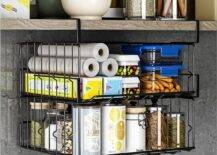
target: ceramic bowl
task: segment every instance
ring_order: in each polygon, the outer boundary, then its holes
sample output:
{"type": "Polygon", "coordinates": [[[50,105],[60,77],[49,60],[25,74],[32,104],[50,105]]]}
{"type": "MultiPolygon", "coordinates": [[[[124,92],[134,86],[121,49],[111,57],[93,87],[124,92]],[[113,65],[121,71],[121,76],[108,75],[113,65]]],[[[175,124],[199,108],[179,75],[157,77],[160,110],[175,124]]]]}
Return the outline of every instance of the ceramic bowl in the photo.
{"type": "Polygon", "coordinates": [[[102,17],[109,9],[111,4],[111,0],[61,0],[62,4],[63,7],[66,13],[72,17],[70,18],[78,18],[82,20],[98,20],[102,19],[102,17]]]}

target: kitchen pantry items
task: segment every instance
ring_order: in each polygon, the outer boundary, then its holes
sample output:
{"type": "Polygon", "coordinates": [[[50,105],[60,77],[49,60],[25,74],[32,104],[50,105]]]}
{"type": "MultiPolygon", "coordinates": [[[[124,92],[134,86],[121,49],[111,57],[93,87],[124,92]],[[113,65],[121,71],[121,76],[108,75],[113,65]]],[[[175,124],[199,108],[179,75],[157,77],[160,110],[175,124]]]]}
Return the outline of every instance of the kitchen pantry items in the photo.
{"type": "Polygon", "coordinates": [[[39,18],[67,18],[68,16],[63,9],[62,5],[60,0],[37,0],[38,8],[38,12],[39,18]]]}
{"type": "Polygon", "coordinates": [[[101,155],[101,108],[97,106],[93,106],[89,107],[88,106],[82,107],[74,107],[73,110],[73,141],[75,141],[75,143],[73,143],[73,155],[101,155]]]}
{"type": "Polygon", "coordinates": [[[142,64],[149,64],[153,65],[158,64],[176,64],[180,63],[180,61],[179,59],[183,50],[185,46],[184,45],[170,44],[137,44],[133,45],[123,45],[122,47],[122,51],[126,54],[134,54],[139,55],[141,63],[142,64]]]}
{"type": "Polygon", "coordinates": [[[167,119],[163,112],[161,107],[150,107],[148,108],[148,112],[146,115],[146,124],[147,122],[146,129],[146,146],[147,150],[157,150],[164,149],[168,148],[168,132],[167,119]]]}
{"type": "Polygon", "coordinates": [[[104,18],[112,19],[116,18],[114,19],[119,19],[124,18],[124,0],[112,0],[112,3],[110,8],[103,17],[104,18]]]}
{"type": "Polygon", "coordinates": [[[155,10],[155,2],[156,4],[155,0],[126,0],[126,16],[130,19],[154,19],[155,17],[155,13],[156,15],[155,10]]]}
{"type": "Polygon", "coordinates": [[[110,57],[114,59],[118,62],[119,67],[118,68],[117,74],[115,75],[120,76],[139,76],[140,71],[139,64],[140,59],[139,58],[137,55],[122,55],[114,54],[110,54],[109,58],[110,57]]]}
{"type": "Polygon", "coordinates": [[[123,90],[123,94],[127,95],[132,94],[139,94],[140,92],[140,81],[138,77],[125,77],[123,78],[122,79],[122,84],[123,90]]]}
{"type": "Polygon", "coordinates": [[[30,128],[30,145],[33,147],[41,148],[42,147],[43,149],[44,145],[44,122],[40,121],[31,121],[30,128]]]}
{"type": "Polygon", "coordinates": [[[28,68],[29,66],[30,71],[34,72],[47,73],[52,73],[61,74],[72,75],[76,76],[80,74],[80,75],[89,77],[93,77],[97,75],[99,71],[99,63],[93,58],[82,58],[79,62],[79,59],[77,58],[65,58],[57,57],[59,58],[51,57],[31,57],[28,63],[28,68]],[[80,62],[80,71],[78,66],[80,62]]]}
{"type": "Polygon", "coordinates": [[[84,20],[98,20],[102,19],[102,17],[109,9],[111,4],[111,0],[93,0],[89,1],[85,0],[61,0],[63,7],[66,13],[70,15],[72,19],[73,18],[78,18],[84,20]]]}
{"type": "Polygon", "coordinates": [[[117,77],[118,76],[114,77],[102,77],[103,79],[103,95],[121,95],[122,93],[122,77],[117,77]]]}
{"type": "Polygon", "coordinates": [[[131,152],[144,151],[146,150],[146,131],[145,120],[145,116],[146,108],[142,107],[135,107],[137,108],[131,107],[130,106],[129,111],[127,107],[127,111],[126,126],[127,137],[126,135],[126,147],[127,152],[131,152]]]}
{"type": "Polygon", "coordinates": [[[195,0],[196,6],[195,5],[196,9],[196,19],[199,20],[206,20],[204,21],[211,20],[217,20],[217,1],[215,0],[203,1],[205,0],[195,0]]]}
{"type": "Polygon", "coordinates": [[[58,135],[59,140],[57,144],[57,149],[60,153],[67,154],[72,154],[72,149],[73,145],[72,138],[73,134],[72,129],[72,120],[71,115],[66,115],[64,118],[64,116],[58,121],[57,122],[57,129],[58,135]]]}
{"type": "Polygon", "coordinates": [[[126,108],[125,106],[109,104],[107,105],[102,106],[102,154],[109,154],[122,153],[125,151],[126,141],[126,108]]]}
{"type": "Polygon", "coordinates": [[[103,76],[107,76],[110,77],[115,76],[118,70],[118,64],[116,60],[114,59],[110,58],[106,60],[107,61],[102,62],[98,65],[100,65],[99,75],[103,76]]]}
{"type": "Polygon", "coordinates": [[[160,18],[164,20],[167,19],[171,19],[175,20],[180,19],[187,19],[187,12],[188,0],[157,0],[157,4],[156,8],[157,16],[162,17],[160,18]]]}
{"type": "Polygon", "coordinates": [[[184,148],[185,146],[185,136],[186,132],[185,117],[184,113],[170,113],[172,114],[167,114],[168,123],[169,129],[169,147],[172,148],[184,148]]]}
{"type": "Polygon", "coordinates": [[[62,46],[64,45],[39,45],[37,52],[39,56],[48,56],[67,57],[73,58],[78,57],[78,53],[80,52],[81,59],[82,58],[94,58],[99,62],[101,62],[106,61],[109,55],[109,49],[107,45],[103,43],[84,43],[80,45],[80,50],[78,46],[74,45],[68,45],[62,46]]]}
{"type": "Polygon", "coordinates": [[[181,87],[179,79],[179,73],[181,72],[182,68],[182,66],[180,65],[167,65],[163,66],[159,65],[146,65],[142,67],[142,71],[143,73],[141,77],[140,76],[141,84],[141,92],[146,93],[158,93],[167,92],[165,93],[172,92],[179,92],[181,91],[181,87]]]}

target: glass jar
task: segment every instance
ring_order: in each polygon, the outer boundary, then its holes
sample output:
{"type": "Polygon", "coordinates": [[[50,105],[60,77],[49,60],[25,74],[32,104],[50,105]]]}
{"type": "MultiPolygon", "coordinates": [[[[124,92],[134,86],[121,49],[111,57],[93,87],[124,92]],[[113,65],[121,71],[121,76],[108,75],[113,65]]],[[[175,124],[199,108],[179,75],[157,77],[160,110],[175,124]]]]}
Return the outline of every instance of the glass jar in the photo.
{"type": "Polygon", "coordinates": [[[61,116],[58,110],[50,110],[50,112],[47,112],[45,122],[44,124],[45,128],[45,134],[44,138],[45,144],[45,149],[51,151],[56,151],[57,149],[57,144],[60,139],[57,131],[57,121],[61,119],[63,116],[62,114],[61,116]]]}
{"type": "Polygon", "coordinates": [[[155,17],[155,0],[126,0],[126,16],[130,19],[154,19],[155,17]]]}
{"type": "Polygon", "coordinates": [[[118,70],[116,75],[119,76],[139,76],[140,72],[139,62],[140,60],[138,56],[139,55],[123,55],[111,54],[110,57],[114,59],[118,62],[119,68],[118,66],[118,70]]]}
{"type": "Polygon", "coordinates": [[[184,113],[174,113],[170,114],[167,114],[168,123],[169,129],[169,147],[172,148],[184,148],[185,146],[185,136],[186,132],[185,117],[184,113]]]}
{"type": "Polygon", "coordinates": [[[140,81],[138,77],[128,77],[126,78],[122,78],[123,81],[122,82],[123,91],[122,91],[124,95],[136,94],[140,94],[140,81]]]}
{"type": "Polygon", "coordinates": [[[162,109],[161,107],[149,107],[146,116],[146,138],[147,136],[146,141],[147,139],[146,146],[147,150],[159,150],[168,148],[168,129],[166,116],[163,114],[162,109]]]}
{"type": "Polygon", "coordinates": [[[140,78],[141,84],[141,92],[146,93],[173,93],[180,92],[182,88],[181,88],[179,76],[178,76],[181,69],[182,68],[181,65],[175,65],[171,66],[143,66],[143,74],[140,78]]]}
{"type": "Polygon", "coordinates": [[[157,16],[161,17],[163,19],[171,19],[175,20],[180,19],[187,19],[187,12],[188,0],[157,0],[156,10],[157,10],[156,12],[157,16]]]}
{"type": "Polygon", "coordinates": [[[73,128],[72,123],[72,119],[71,115],[65,115],[65,119],[63,115],[62,117],[58,122],[57,120],[57,125],[58,137],[59,139],[57,143],[57,149],[60,153],[65,154],[72,154],[72,148],[73,144],[72,139],[73,134],[72,129],[73,128]]]}
{"type": "Polygon", "coordinates": [[[124,18],[124,0],[112,0],[111,6],[107,13],[102,17],[104,18],[113,18],[120,19],[124,18]]]}

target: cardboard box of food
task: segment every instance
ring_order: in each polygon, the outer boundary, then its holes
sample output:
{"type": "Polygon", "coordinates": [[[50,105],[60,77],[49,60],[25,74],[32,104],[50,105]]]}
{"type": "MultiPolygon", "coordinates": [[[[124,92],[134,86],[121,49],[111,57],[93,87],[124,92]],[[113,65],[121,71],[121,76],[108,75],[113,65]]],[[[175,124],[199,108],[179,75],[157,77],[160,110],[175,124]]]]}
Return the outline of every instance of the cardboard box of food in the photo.
{"type": "Polygon", "coordinates": [[[39,75],[31,73],[25,73],[24,91],[26,94],[30,94],[43,95],[47,96],[64,98],[73,99],[77,98],[77,79],[67,78],[65,78],[65,80],[63,76],[54,76],[56,77],[45,75],[47,74],[41,75],[39,75]]]}
{"type": "Polygon", "coordinates": [[[29,19],[30,17],[30,0],[1,0],[1,4],[0,9],[1,18],[14,19],[29,19]]]}

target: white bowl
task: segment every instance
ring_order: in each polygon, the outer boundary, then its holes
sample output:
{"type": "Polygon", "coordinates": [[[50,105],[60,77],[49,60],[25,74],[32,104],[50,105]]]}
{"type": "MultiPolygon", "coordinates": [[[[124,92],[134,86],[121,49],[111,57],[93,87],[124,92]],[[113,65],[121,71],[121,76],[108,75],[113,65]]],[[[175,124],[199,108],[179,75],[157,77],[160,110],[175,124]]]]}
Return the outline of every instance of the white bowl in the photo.
{"type": "Polygon", "coordinates": [[[72,19],[73,18],[78,18],[82,20],[98,20],[102,19],[102,17],[109,9],[111,4],[111,0],[61,0],[63,7],[66,13],[70,15],[72,19]]]}

